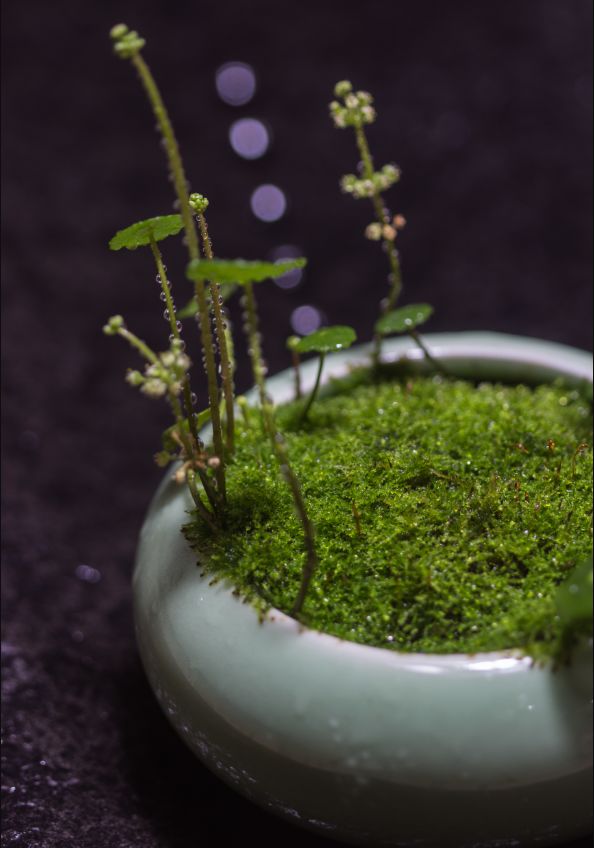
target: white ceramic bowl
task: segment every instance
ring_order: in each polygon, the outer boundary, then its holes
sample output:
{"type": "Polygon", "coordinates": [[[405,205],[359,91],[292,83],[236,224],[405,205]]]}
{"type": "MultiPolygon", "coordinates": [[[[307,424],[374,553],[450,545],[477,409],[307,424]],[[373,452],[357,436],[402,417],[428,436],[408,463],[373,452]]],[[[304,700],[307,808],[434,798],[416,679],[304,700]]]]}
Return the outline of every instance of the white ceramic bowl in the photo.
{"type": "MultiPolygon", "coordinates": [[[[473,655],[406,654],[351,643],[307,629],[275,610],[262,625],[252,607],[237,600],[228,584],[212,585],[200,575],[195,557],[179,530],[192,503],[183,490],[170,483],[168,475],[155,495],[141,533],[134,578],[135,615],[139,648],[151,686],[170,721],[202,762],[248,798],[295,823],[351,844],[453,848],[553,845],[587,834],[591,826],[592,756],[592,644],[583,644],[570,667],[555,672],[511,651],[473,655]]],[[[559,373],[574,381],[592,380],[590,355],[569,348],[535,340],[482,333],[426,336],[432,350],[457,374],[482,378],[547,381],[559,373]]],[[[366,360],[367,346],[327,358],[326,376],[343,374],[348,364],[366,360]]],[[[269,390],[279,403],[292,395],[292,375],[287,372],[269,380],[269,390]]],[[[400,339],[386,344],[387,358],[420,358],[408,341],[400,339]]],[[[315,362],[305,369],[305,381],[311,383],[315,362]]]]}

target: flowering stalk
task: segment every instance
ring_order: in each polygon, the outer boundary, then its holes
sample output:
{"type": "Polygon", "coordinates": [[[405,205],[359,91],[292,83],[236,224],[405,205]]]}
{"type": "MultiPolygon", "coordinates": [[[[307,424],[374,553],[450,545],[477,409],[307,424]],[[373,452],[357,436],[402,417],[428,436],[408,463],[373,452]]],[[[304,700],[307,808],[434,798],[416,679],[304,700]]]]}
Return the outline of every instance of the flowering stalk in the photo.
{"type": "MultiPolygon", "coordinates": [[[[198,259],[200,254],[198,237],[188,196],[188,186],[178,144],[166,109],[159,90],[151,73],[140,52],[147,42],[134,31],[130,31],[126,24],[119,24],[111,29],[111,36],[114,42],[114,52],[123,59],[130,59],[137,71],[153,110],[166,152],[171,176],[184,226],[187,249],[191,260],[198,259]]],[[[205,370],[207,378],[209,402],[213,433],[213,448],[220,461],[215,473],[219,497],[223,503],[225,499],[225,469],[221,421],[219,408],[217,376],[214,345],[210,324],[210,319],[204,283],[198,280],[195,284],[195,291],[198,308],[205,370]]]]}
{"type": "MultiPolygon", "coordinates": [[[[181,338],[180,323],[177,319],[176,311],[166,270],[161,253],[155,239],[151,237],[149,243],[156,265],[158,277],[165,300],[167,315],[171,331],[171,337],[179,342],[185,349],[185,344],[181,338]]],[[[183,383],[183,392],[184,402],[187,412],[187,418],[191,436],[199,451],[204,451],[204,444],[197,431],[196,420],[193,410],[195,398],[192,393],[189,372],[183,383]]],[[[198,473],[204,489],[211,504],[216,512],[217,500],[217,495],[204,469],[199,468],[198,473]]],[[[181,427],[183,431],[183,411],[180,409],[182,423],[181,427]]]]}
{"type": "Polygon", "coordinates": [[[291,612],[294,617],[298,617],[301,611],[314,573],[317,567],[317,558],[313,525],[309,518],[298,478],[291,465],[285,441],[276,426],[273,404],[266,392],[265,380],[266,368],[263,362],[256,304],[252,283],[248,282],[244,284],[244,295],[242,300],[245,312],[245,324],[254,379],[258,391],[265,432],[269,438],[281,472],[290,490],[293,499],[295,510],[302,527],[306,557],[299,592],[291,612]]]}
{"type": "MultiPolygon", "coordinates": [[[[365,132],[364,126],[375,122],[376,112],[372,105],[374,98],[367,92],[361,91],[354,93],[350,81],[340,81],[335,88],[335,95],[344,102],[334,101],[330,104],[330,111],[336,127],[343,128],[350,127],[354,128],[356,143],[361,159],[361,178],[352,174],[344,176],[341,182],[342,190],[357,199],[366,197],[371,200],[375,214],[375,222],[366,229],[366,236],[374,240],[382,241],[390,265],[389,280],[390,286],[388,296],[382,303],[382,314],[394,308],[402,289],[402,277],[399,256],[394,244],[398,227],[397,219],[404,220],[399,216],[391,222],[390,213],[385,204],[382,193],[399,180],[401,171],[393,165],[386,165],[381,170],[376,172],[365,132]]],[[[376,333],[375,340],[374,360],[378,363],[381,350],[381,335],[376,333]]]]}
{"type": "MultiPolygon", "coordinates": [[[[210,293],[215,321],[221,368],[221,376],[225,406],[225,414],[226,448],[230,455],[234,449],[234,403],[233,380],[233,368],[229,349],[227,327],[222,305],[221,287],[216,283],[210,283],[210,293]]],[[[198,220],[204,255],[209,260],[215,258],[205,216],[205,212],[209,202],[207,198],[194,192],[190,197],[190,204],[198,220]]]]}
{"type": "MultiPolygon", "coordinates": [[[[127,381],[134,386],[138,386],[145,395],[154,398],[167,397],[175,418],[178,437],[182,447],[187,466],[200,468],[202,457],[193,446],[191,436],[185,431],[183,411],[179,398],[183,384],[187,378],[187,372],[191,364],[189,359],[183,351],[179,339],[173,339],[170,350],[158,355],[142,340],[127,328],[122,316],[116,315],[110,318],[103,329],[106,335],[119,335],[138,351],[147,363],[144,373],[134,370],[128,370],[127,381]]],[[[202,501],[197,489],[189,487],[199,514],[214,531],[215,527],[212,514],[202,501]]],[[[180,480],[177,473],[175,478],[181,481],[186,478],[185,470],[180,480]]]]}
{"type": "MultiPolygon", "coordinates": [[[[384,201],[383,193],[400,179],[400,170],[391,163],[376,171],[364,127],[374,122],[376,115],[371,94],[364,91],[354,92],[351,82],[344,80],[335,85],[335,96],[341,99],[330,102],[330,113],[336,127],[341,128],[353,127],[360,159],[360,177],[350,173],[341,179],[342,190],[357,199],[367,198],[371,200],[376,219],[365,229],[366,238],[375,241],[381,241],[389,262],[389,295],[381,302],[381,314],[386,315],[394,309],[402,291],[402,275],[399,255],[394,243],[399,232],[407,223],[402,215],[392,216],[384,201]]],[[[434,359],[416,330],[406,329],[410,336],[421,349],[426,357],[438,371],[445,373],[445,369],[434,359]]],[[[383,334],[375,329],[373,358],[375,364],[379,364],[383,334]]]]}

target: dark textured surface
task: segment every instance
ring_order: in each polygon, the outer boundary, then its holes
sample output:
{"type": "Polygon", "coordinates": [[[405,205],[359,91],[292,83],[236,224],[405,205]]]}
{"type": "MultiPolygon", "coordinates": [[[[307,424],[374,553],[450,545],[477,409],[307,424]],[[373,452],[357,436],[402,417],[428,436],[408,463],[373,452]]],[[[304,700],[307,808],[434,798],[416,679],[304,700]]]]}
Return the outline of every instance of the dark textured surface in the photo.
{"type": "MultiPolygon", "coordinates": [[[[290,293],[269,287],[262,304],[268,358],[273,371],[287,364],[283,344],[292,308],[313,302],[334,322],[352,323],[365,338],[383,290],[383,256],[359,235],[370,219],[368,209],[337,193],[337,180],[355,161],[352,138],[331,128],[325,109],[334,80],[346,76],[376,93],[381,122],[370,133],[379,163],[396,159],[405,173],[390,202],[410,220],[401,240],[408,300],[431,300],[437,307],[431,330],[496,328],[590,347],[591,189],[591,5],[588,0],[529,0],[497,3],[455,2],[280,3],[269,2],[178,4],[39,2],[4,4],[4,203],[3,298],[4,389],[3,766],[3,845],[30,848],[164,848],[236,844],[241,833],[257,834],[260,845],[314,846],[328,844],[274,820],[238,798],[196,763],[163,720],[142,675],[133,642],[129,580],[137,530],[160,473],[150,465],[164,413],[124,385],[121,376],[133,355],[99,333],[104,316],[119,311],[155,345],[164,336],[150,263],[144,254],[112,255],[104,247],[112,232],[138,218],[168,211],[171,203],[150,116],[129,68],[111,57],[106,30],[120,18],[143,30],[150,44],[146,55],[162,83],[186,156],[193,187],[212,198],[211,226],[216,248],[223,255],[265,256],[274,244],[297,243],[311,260],[303,285],[290,293]],[[216,100],[213,71],[228,58],[252,62],[261,82],[254,103],[235,111],[216,100]],[[230,119],[249,114],[268,120],[275,136],[272,152],[259,162],[240,162],[225,140],[230,119]],[[288,192],[291,210],[283,221],[268,227],[251,217],[247,198],[258,182],[276,182],[288,192]]],[[[179,287],[184,259],[179,252],[167,261],[179,287]]]]}

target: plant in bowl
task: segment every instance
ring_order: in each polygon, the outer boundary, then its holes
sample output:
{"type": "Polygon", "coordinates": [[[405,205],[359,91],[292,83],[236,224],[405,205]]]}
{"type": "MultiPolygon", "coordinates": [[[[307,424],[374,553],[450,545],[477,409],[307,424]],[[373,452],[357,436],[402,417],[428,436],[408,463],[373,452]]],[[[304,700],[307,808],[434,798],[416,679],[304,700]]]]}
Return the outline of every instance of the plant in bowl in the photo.
{"type": "Polygon", "coordinates": [[[246,796],[295,823],[353,844],[396,846],[550,846],[585,833],[590,826],[592,616],[590,359],[586,353],[546,342],[492,334],[418,335],[433,309],[427,304],[400,305],[402,282],[396,239],[405,219],[388,211],[383,194],[400,176],[393,164],[376,170],[364,128],[376,119],[371,96],[342,81],[330,108],[336,127],[353,129],[360,158],[359,173],[342,178],[344,192],[371,202],[374,216],[364,235],[383,246],[389,265],[388,292],[368,344],[353,348],[354,329],[337,325],[288,341],[294,368],[271,378],[266,373],[256,296],[258,284],[304,264],[303,258],[280,263],[216,259],[207,224],[207,198],[190,191],[170,119],[142,53],[143,39],[122,24],[111,30],[116,53],[136,66],[162,135],[178,207],[177,214],[148,218],[116,233],[111,249],[146,247],[152,255],[170,337],[163,353],[153,350],[114,315],[104,329],[127,340],[144,360],[144,370],[129,370],[127,380],[148,396],[166,399],[174,416],[156,460],[169,469],[149,508],[141,534],[133,579],[138,646],[153,690],[174,726],[203,762],[246,796]],[[239,292],[255,389],[243,398],[234,395],[235,348],[225,302],[239,292]],[[183,232],[193,297],[177,311],[160,244],[183,232]],[[201,411],[192,386],[192,362],[202,359],[209,395],[201,411]],[[198,321],[198,343],[191,342],[180,320],[191,315],[198,321]]]}

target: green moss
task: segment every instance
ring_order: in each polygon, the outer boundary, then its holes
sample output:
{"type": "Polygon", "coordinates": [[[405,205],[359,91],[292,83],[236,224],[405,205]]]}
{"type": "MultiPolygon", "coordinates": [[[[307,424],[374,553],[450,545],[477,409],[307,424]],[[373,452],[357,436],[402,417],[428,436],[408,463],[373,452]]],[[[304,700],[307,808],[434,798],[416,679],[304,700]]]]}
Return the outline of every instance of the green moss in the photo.
{"type": "MultiPolygon", "coordinates": [[[[536,652],[550,652],[563,641],[554,599],[556,587],[591,550],[591,423],[589,405],[578,391],[555,385],[534,388],[428,378],[371,380],[367,372],[359,372],[331,385],[312,408],[308,424],[298,427],[299,404],[288,405],[277,412],[315,526],[320,564],[301,618],[306,625],[352,641],[404,651],[471,652],[521,646],[536,652]]],[[[262,435],[257,413],[252,413],[253,425],[238,432],[236,457],[228,469],[229,510],[226,531],[215,537],[196,520],[185,529],[200,555],[200,565],[216,577],[225,576],[262,611],[272,606],[288,612],[297,596],[303,559],[302,538],[290,497],[262,435]]]]}

